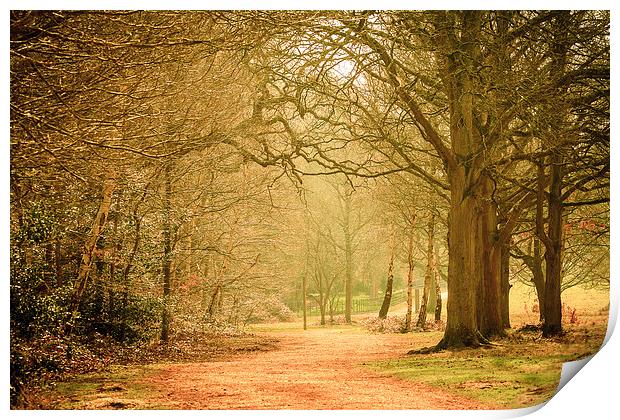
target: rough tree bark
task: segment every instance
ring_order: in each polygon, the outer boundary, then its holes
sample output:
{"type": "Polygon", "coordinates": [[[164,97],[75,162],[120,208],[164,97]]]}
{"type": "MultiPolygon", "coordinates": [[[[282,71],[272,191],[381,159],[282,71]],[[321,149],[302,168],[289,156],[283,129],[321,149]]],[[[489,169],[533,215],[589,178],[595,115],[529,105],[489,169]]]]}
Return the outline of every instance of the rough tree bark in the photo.
{"type": "MultiPolygon", "coordinates": [[[[474,80],[479,52],[479,39],[481,27],[481,14],[477,11],[466,11],[459,14],[460,22],[451,14],[439,13],[436,23],[438,50],[438,58],[442,68],[441,76],[449,100],[451,151],[442,153],[447,168],[450,187],[449,232],[449,253],[447,323],[443,338],[434,348],[438,349],[467,346],[474,347],[488,341],[479,333],[476,312],[476,293],[482,283],[480,265],[482,258],[480,247],[481,231],[479,185],[483,163],[479,151],[482,145],[480,133],[476,127],[474,101],[475,95],[474,80]]],[[[438,140],[435,145],[439,152],[443,151],[438,140]]]]}
{"type": "Polygon", "coordinates": [[[436,12],[434,22],[434,42],[437,47],[435,56],[442,83],[448,99],[450,130],[449,148],[431,120],[427,118],[401,78],[390,53],[382,44],[363,32],[358,34],[363,41],[378,54],[388,74],[388,82],[393,86],[396,94],[412,117],[425,140],[435,149],[447,170],[450,193],[449,226],[449,255],[447,316],[448,320],[444,336],[438,344],[430,350],[439,350],[451,347],[477,346],[488,341],[479,333],[476,314],[476,292],[480,286],[482,273],[479,269],[482,254],[476,245],[480,239],[480,199],[478,195],[478,185],[484,163],[482,153],[482,139],[477,126],[474,103],[475,94],[474,81],[479,70],[479,43],[482,21],[481,11],[464,11],[460,12],[436,12]]]}
{"type": "Polygon", "coordinates": [[[551,182],[548,203],[548,233],[545,237],[546,246],[545,259],[546,268],[544,297],[545,307],[543,326],[543,336],[547,337],[562,334],[562,314],[561,291],[562,269],[562,198],[562,171],[563,159],[559,153],[554,153],[552,157],[551,172],[551,182]]]}
{"type": "MultiPolygon", "coordinates": [[[[539,229],[541,239],[545,245],[545,291],[544,295],[545,307],[543,326],[543,336],[548,337],[562,334],[562,309],[561,298],[563,229],[563,193],[562,195],[565,156],[563,143],[567,140],[563,137],[569,135],[564,128],[568,118],[568,105],[565,100],[560,99],[554,106],[556,111],[551,117],[551,126],[553,130],[550,139],[553,143],[553,148],[549,157],[550,169],[550,182],[548,198],[548,234],[542,234],[543,230],[539,229]]],[[[569,46],[568,36],[572,28],[570,14],[566,12],[556,12],[554,19],[554,31],[552,45],[552,67],[554,76],[559,78],[565,76],[569,46]]],[[[558,91],[559,97],[565,97],[566,86],[559,86],[558,91]]],[[[539,170],[539,186],[542,181],[539,170]]],[[[536,222],[542,224],[542,219],[536,222]]],[[[539,198],[541,193],[539,187],[539,198]]]]}
{"type": "Polygon", "coordinates": [[[70,334],[73,327],[73,321],[77,313],[87,282],[93,260],[93,256],[99,239],[104,229],[112,202],[112,197],[116,184],[116,172],[111,169],[107,171],[102,190],[102,199],[90,232],[86,240],[83,250],[77,278],[76,279],[72,296],[68,309],[68,319],[65,326],[65,333],[70,334]]]}
{"type": "Polygon", "coordinates": [[[481,219],[483,269],[482,284],[480,290],[481,300],[478,304],[479,332],[487,338],[504,335],[504,331],[501,313],[501,247],[497,227],[497,206],[492,199],[493,187],[493,181],[487,176],[483,174],[481,185],[482,200],[481,219]]]}

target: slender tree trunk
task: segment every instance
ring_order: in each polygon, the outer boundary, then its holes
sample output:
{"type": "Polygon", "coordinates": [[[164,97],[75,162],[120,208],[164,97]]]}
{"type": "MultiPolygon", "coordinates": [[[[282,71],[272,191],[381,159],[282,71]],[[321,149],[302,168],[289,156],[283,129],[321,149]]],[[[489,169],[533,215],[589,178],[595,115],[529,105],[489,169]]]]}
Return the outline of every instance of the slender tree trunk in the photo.
{"type": "Polygon", "coordinates": [[[326,325],[326,302],[324,298],[325,297],[320,296],[320,302],[319,306],[320,312],[320,325],[322,326],[326,325]]]}
{"type": "Polygon", "coordinates": [[[133,245],[123,272],[123,291],[121,301],[121,320],[120,341],[124,342],[126,338],[127,326],[127,315],[130,287],[130,273],[133,266],[133,262],[138,251],[140,240],[140,232],[142,219],[138,215],[138,208],[140,204],[146,196],[146,190],[145,190],[140,201],[135,206],[132,213],[132,218],[135,224],[134,239],[133,245]]]}
{"type": "Polygon", "coordinates": [[[510,251],[509,253],[510,248],[508,244],[503,244],[501,247],[501,278],[500,282],[501,290],[501,311],[503,328],[510,328],[510,312],[509,297],[511,285],[509,281],[510,279],[510,251]]]}
{"type": "Polygon", "coordinates": [[[127,324],[127,313],[129,300],[130,284],[130,279],[129,275],[136,255],[139,247],[140,237],[140,231],[141,219],[136,216],[134,211],[134,219],[136,224],[135,231],[135,236],[133,246],[126,265],[123,271],[123,290],[121,300],[121,318],[120,341],[124,342],[126,338],[127,324]]]}
{"type": "Polygon", "coordinates": [[[77,313],[88,278],[93,259],[93,255],[99,238],[105,226],[111,205],[112,197],[116,184],[116,174],[114,170],[109,170],[103,183],[102,198],[97,214],[90,232],[86,240],[83,250],[77,278],[75,282],[73,294],[68,309],[69,318],[65,326],[65,333],[70,334],[73,327],[73,321],[77,313]]]}
{"type": "Polygon", "coordinates": [[[378,297],[378,277],[373,275],[371,275],[370,282],[370,298],[374,299],[378,297]]]}
{"type": "Polygon", "coordinates": [[[324,287],[324,280],[322,274],[319,273],[319,299],[320,321],[320,325],[326,325],[326,302],[327,298],[325,294],[324,287]]]}
{"type": "Polygon", "coordinates": [[[420,301],[419,288],[415,288],[414,298],[415,308],[415,313],[418,313],[420,309],[420,301]]]}
{"type": "Polygon", "coordinates": [[[211,319],[212,319],[216,311],[217,307],[217,302],[220,290],[220,286],[221,285],[217,284],[211,296],[207,311],[210,320],[211,319]]]}
{"type": "Polygon", "coordinates": [[[122,242],[117,242],[118,225],[118,221],[119,217],[117,212],[113,222],[112,247],[112,252],[110,256],[109,263],[109,271],[108,294],[108,313],[110,317],[114,313],[115,299],[116,268],[116,263],[118,254],[122,248],[122,242]]]}
{"type": "Polygon", "coordinates": [[[418,313],[418,318],[416,324],[417,328],[424,328],[426,323],[427,312],[428,294],[431,286],[430,281],[430,277],[427,275],[425,275],[424,285],[419,312],[418,313]]]}
{"type": "Polygon", "coordinates": [[[45,244],[45,252],[44,256],[46,265],[45,274],[45,284],[48,289],[55,283],[54,278],[54,272],[51,268],[54,266],[53,245],[50,241],[50,243],[45,244]]]}
{"type": "Polygon", "coordinates": [[[303,315],[303,329],[307,331],[307,278],[310,265],[310,246],[308,237],[306,235],[305,248],[306,256],[303,275],[302,280],[302,293],[303,315]]]}
{"type": "Polygon", "coordinates": [[[206,255],[203,261],[203,269],[202,274],[203,278],[202,287],[202,311],[206,311],[208,307],[208,297],[209,299],[208,290],[208,284],[207,280],[209,278],[211,259],[209,255],[206,255]]]}
{"type": "Polygon", "coordinates": [[[190,232],[188,236],[189,247],[189,251],[187,255],[186,272],[186,277],[189,278],[197,274],[197,270],[195,270],[194,255],[194,244],[195,242],[194,237],[194,233],[196,230],[196,219],[192,218],[190,226],[190,232]]]}
{"type": "Polygon", "coordinates": [[[60,239],[57,235],[55,239],[54,256],[54,264],[55,268],[56,284],[59,288],[63,283],[62,272],[62,254],[61,243],[60,239]]]}
{"type": "Polygon", "coordinates": [[[386,289],[383,302],[378,315],[380,319],[385,319],[387,316],[391,302],[393,285],[393,273],[395,254],[394,234],[392,231],[390,242],[390,259],[388,267],[387,280],[386,285],[386,289]]]}
{"type": "Polygon", "coordinates": [[[166,163],[164,170],[164,186],[163,211],[164,215],[162,235],[163,237],[163,255],[162,270],[163,280],[162,284],[163,288],[162,301],[163,303],[161,329],[161,342],[167,343],[169,338],[171,318],[170,307],[171,281],[172,248],[171,227],[171,198],[172,194],[171,177],[171,163],[166,163]]]}
{"type": "Polygon", "coordinates": [[[393,285],[393,258],[391,258],[390,263],[388,267],[388,272],[387,276],[386,289],[383,302],[379,312],[379,319],[385,319],[388,313],[391,301],[393,285]]]}
{"type": "Polygon", "coordinates": [[[116,264],[112,260],[109,269],[109,274],[108,297],[108,314],[113,314],[115,305],[116,298],[115,293],[114,286],[116,274],[116,264]]]}
{"type": "Polygon", "coordinates": [[[99,330],[103,320],[104,296],[104,265],[103,255],[105,248],[105,242],[101,243],[101,240],[98,245],[102,246],[97,248],[97,255],[94,259],[95,269],[95,275],[93,276],[94,294],[93,310],[94,314],[94,325],[96,330],[99,330]]]}
{"type": "Polygon", "coordinates": [[[222,313],[221,312],[223,307],[224,297],[224,289],[223,287],[224,286],[220,287],[220,292],[218,297],[217,304],[218,312],[222,313]]]}
{"type": "MultiPolygon", "coordinates": [[[[428,293],[428,297],[426,305],[427,310],[427,314],[434,314],[435,308],[437,303],[436,288],[436,279],[433,271],[432,271],[428,293]]],[[[434,267],[434,262],[433,265],[434,267]]]]}
{"type": "Polygon", "coordinates": [[[409,234],[407,250],[408,271],[407,278],[407,309],[405,323],[405,331],[407,332],[411,331],[412,327],[413,292],[413,239],[414,235],[413,231],[413,227],[411,227],[411,231],[409,234]]]}
{"type": "Polygon", "coordinates": [[[427,227],[428,242],[427,249],[427,263],[424,281],[424,285],[421,304],[416,325],[419,328],[424,328],[426,324],[426,320],[428,309],[429,296],[432,285],[433,271],[434,261],[433,263],[434,253],[434,220],[435,216],[433,212],[431,212],[427,227]]]}
{"type": "Polygon", "coordinates": [[[437,259],[437,255],[435,253],[434,260],[434,268],[435,286],[435,290],[436,300],[434,314],[435,318],[435,322],[439,322],[441,319],[442,306],[442,302],[439,271],[438,265],[439,266],[437,259]]]}
{"type": "Polygon", "coordinates": [[[302,294],[303,314],[303,329],[307,331],[307,285],[306,276],[305,273],[302,279],[302,294]]]}
{"type": "Polygon", "coordinates": [[[533,238],[533,249],[532,264],[530,268],[533,276],[532,280],[535,286],[539,305],[539,321],[543,324],[545,315],[545,275],[543,269],[543,258],[541,254],[540,240],[537,238],[533,238]]]}
{"type": "Polygon", "coordinates": [[[346,323],[351,323],[352,294],[353,286],[353,269],[352,265],[353,256],[352,241],[350,229],[351,229],[350,225],[351,199],[350,195],[345,194],[344,201],[344,222],[343,226],[345,246],[345,319],[346,323]]]}

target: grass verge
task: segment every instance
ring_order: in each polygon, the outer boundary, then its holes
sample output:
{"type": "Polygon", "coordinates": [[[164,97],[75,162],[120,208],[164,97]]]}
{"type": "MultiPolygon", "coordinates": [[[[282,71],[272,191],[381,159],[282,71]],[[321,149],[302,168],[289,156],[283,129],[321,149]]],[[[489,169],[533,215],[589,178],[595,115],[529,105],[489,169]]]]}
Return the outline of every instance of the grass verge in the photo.
{"type": "Polygon", "coordinates": [[[602,341],[603,329],[599,327],[594,331],[586,331],[582,328],[570,331],[563,338],[546,340],[532,335],[513,334],[510,338],[502,340],[498,345],[491,348],[445,351],[432,354],[408,356],[400,359],[374,362],[365,364],[369,368],[406,380],[421,382],[438,389],[478,401],[496,409],[508,409],[534,406],[549,400],[555,394],[560,378],[562,363],[583,358],[597,351],[602,341]]]}

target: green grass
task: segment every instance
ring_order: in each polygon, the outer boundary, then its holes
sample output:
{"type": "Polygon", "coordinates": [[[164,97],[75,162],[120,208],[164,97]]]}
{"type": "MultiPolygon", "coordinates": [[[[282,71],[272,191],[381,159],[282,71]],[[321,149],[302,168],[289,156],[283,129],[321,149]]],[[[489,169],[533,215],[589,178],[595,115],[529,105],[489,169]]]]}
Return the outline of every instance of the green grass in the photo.
{"type": "Polygon", "coordinates": [[[66,382],[60,382],[45,397],[49,402],[49,406],[54,409],[107,409],[118,408],[141,409],[164,409],[169,408],[156,401],[153,397],[157,392],[155,388],[143,381],[145,376],[157,373],[164,365],[150,365],[137,367],[113,366],[103,372],[79,375],[66,382]]]}
{"type": "Polygon", "coordinates": [[[559,382],[562,363],[576,358],[577,354],[527,355],[493,354],[493,350],[472,351],[467,350],[458,352],[444,352],[435,354],[410,356],[402,359],[370,363],[365,366],[393,375],[402,379],[425,383],[438,389],[476,400],[496,408],[514,408],[532,406],[545,402],[553,396],[559,382]]]}
{"type": "MultiPolygon", "coordinates": [[[[300,319],[294,321],[284,322],[262,323],[250,324],[244,329],[248,332],[263,332],[267,333],[271,332],[294,331],[303,331],[303,321],[300,319]]],[[[360,315],[356,315],[352,318],[354,323],[350,325],[344,324],[333,325],[329,323],[329,318],[326,319],[327,324],[322,326],[319,324],[320,320],[320,316],[312,316],[307,318],[307,330],[332,330],[336,331],[345,330],[353,330],[362,332],[367,331],[359,322],[359,321],[366,316],[360,315]]]]}

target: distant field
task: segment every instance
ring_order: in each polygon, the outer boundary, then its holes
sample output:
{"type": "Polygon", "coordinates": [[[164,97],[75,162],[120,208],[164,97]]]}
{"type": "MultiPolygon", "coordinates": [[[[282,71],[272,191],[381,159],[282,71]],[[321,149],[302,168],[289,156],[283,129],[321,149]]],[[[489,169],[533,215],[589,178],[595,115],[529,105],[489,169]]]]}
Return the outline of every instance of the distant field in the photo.
{"type": "MultiPolygon", "coordinates": [[[[585,289],[581,287],[574,287],[565,291],[562,295],[562,301],[565,306],[566,312],[575,308],[576,324],[607,323],[607,311],[609,304],[609,289],[585,289]]],[[[535,308],[537,300],[534,288],[521,283],[517,283],[511,288],[510,297],[510,309],[511,325],[514,329],[527,324],[538,324],[539,315],[535,308]]],[[[294,329],[302,327],[301,317],[297,320],[292,322],[257,324],[250,326],[254,330],[294,329]]],[[[391,306],[388,315],[405,315],[407,306],[405,301],[391,306]]],[[[308,316],[308,326],[318,326],[320,317],[318,315],[308,316]]],[[[360,314],[354,314],[351,319],[359,321],[375,314],[375,312],[360,314]]],[[[442,313],[442,320],[446,321],[446,292],[442,293],[444,299],[442,313]]],[[[567,327],[570,324],[569,313],[565,313],[567,327]]],[[[340,314],[335,317],[337,321],[342,319],[342,315],[340,314]]]]}
{"type": "MultiPolygon", "coordinates": [[[[565,291],[562,295],[562,302],[565,307],[564,316],[567,325],[570,325],[570,313],[574,308],[576,317],[576,324],[601,323],[606,323],[608,314],[609,300],[609,289],[586,289],[579,287],[574,287],[565,291]]],[[[532,311],[536,303],[536,294],[533,288],[528,287],[520,283],[516,283],[511,289],[510,297],[511,313],[511,323],[514,328],[524,324],[538,324],[539,314],[532,311]]]]}

